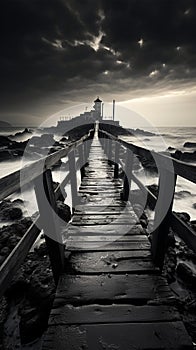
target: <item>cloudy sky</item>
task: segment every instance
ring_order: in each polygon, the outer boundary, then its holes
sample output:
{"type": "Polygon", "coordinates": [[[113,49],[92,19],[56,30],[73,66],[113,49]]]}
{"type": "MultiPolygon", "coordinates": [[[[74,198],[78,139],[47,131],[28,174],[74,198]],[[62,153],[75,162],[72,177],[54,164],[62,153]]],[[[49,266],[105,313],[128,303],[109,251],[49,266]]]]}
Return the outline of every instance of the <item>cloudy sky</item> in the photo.
{"type": "Polygon", "coordinates": [[[155,125],[195,125],[196,101],[196,0],[190,0],[9,0],[0,0],[0,21],[1,49],[0,62],[1,86],[0,101],[1,105],[0,114],[0,120],[7,120],[13,124],[38,125],[51,114],[70,106],[81,103],[89,104],[98,94],[105,101],[110,101],[114,98],[122,105],[141,114],[155,125]]]}

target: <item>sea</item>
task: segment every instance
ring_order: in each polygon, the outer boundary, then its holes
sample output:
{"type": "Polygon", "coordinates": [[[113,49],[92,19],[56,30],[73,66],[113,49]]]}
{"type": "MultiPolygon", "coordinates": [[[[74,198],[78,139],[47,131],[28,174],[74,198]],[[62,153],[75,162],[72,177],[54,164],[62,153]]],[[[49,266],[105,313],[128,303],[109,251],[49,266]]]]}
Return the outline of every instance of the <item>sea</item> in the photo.
{"type": "MultiPolygon", "coordinates": [[[[195,138],[196,132],[196,127],[161,127],[155,130],[148,128],[143,130],[148,132],[140,133],[133,136],[124,136],[123,139],[127,142],[135,144],[157,152],[166,151],[168,147],[174,148],[174,151],[177,150],[192,152],[196,151],[196,148],[185,148],[184,146],[185,142],[196,142],[195,138]],[[155,134],[154,136],[148,134],[149,131],[155,134]]],[[[177,212],[188,212],[192,220],[196,220],[196,185],[178,176],[176,187],[173,210],[177,212]]],[[[35,195],[32,186],[30,184],[25,191],[10,196],[11,199],[20,198],[25,201],[25,216],[31,216],[38,210],[35,195]]],[[[22,157],[15,160],[1,161],[0,172],[0,178],[1,178],[21,168],[24,164],[24,160],[22,157]]],[[[136,174],[145,185],[158,184],[158,179],[157,175],[152,175],[151,173],[145,172],[141,168],[135,172],[136,174]]],[[[64,157],[62,166],[53,170],[53,181],[61,182],[67,173],[66,167],[64,166],[67,160],[64,157]]],[[[0,135],[8,136],[13,135],[24,130],[24,127],[19,127],[15,128],[6,128],[0,130],[0,135]]],[[[65,189],[67,196],[64,202],[71,206],[71,195],[70,184],[65,189]]],[[[17,141],[24,141],[28,139],[30,135],[23,135],[13,139],[17,141]]],[[[33,132],[32,136],[39,134],[35,128],[30,128],[33,132]]],[[[78,186],[80,182],[80,174],[77,170],[77,174],[78,186]]],[[[58,141],[60,136],[54,133],[54,139],[58,141]]],[[[190,164],[196,165],[196,161],[190,164]]]]}

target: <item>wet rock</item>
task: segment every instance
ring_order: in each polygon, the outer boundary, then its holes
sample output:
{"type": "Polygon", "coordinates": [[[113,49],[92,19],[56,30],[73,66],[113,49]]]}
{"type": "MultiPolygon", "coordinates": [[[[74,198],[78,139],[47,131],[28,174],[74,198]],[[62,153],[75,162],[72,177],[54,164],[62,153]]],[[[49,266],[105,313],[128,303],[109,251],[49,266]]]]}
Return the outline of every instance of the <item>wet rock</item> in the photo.
{"type": "Polygon", "coordinates": [[[32,131],[30,129],[26,128],[23,130],[23,131],[15,133],[16,134],[12,135],[12,137],[16,137],[21,136],[28,134],[32,134],[32,131]]]}
{"type": "Polygon", "coordinates": [[[153,157],[149,155],[149,157],[147,158],[143,156],[138,156],[139,159],[143,167],[151,173],[157,173],[157,167],[155,161],[153,157]]]}
{"type": "Polygon", "coordinates": [[[55,140],[53,135],[51,134],[44,134],[40,136],[33,136],[29,142],[29,144],[34,146],[41,147],[50,147],[54,145],[56,141],[55,140]]]}
{"type": "Polygon", "coordinates": [[[130,130],[132,134],[135,135],[150,136],[156,136],[156,134],[142,129],[138,129],[138,128],[136,129],[129,129],[129,132],[130,130]]]}
{"type": "Polygon", "coordinates": [[[8,137],[0,135],[0,147],[7,146],[8,146],[12,143],[10,139],[8,137]]]}
{"type": "Polygon", "coordinates": [[[192,152],[186,152],[176,151],[175,154],[172,155],[174,158],[179,159],[182,161],[189,161],[187,162],[192,161],[190,162],[195,161],[196,161],[196,151],[192,152]]]}
{"type": "Polygon", "coordinates": [[[13,158],[13,154],[8,150],[0,150],[0,161],[12,159],[13,158]]]}
{"type": "Polygon", "coordinates": [[[2,256],[6,256],[9,255],[10,251],[11,251],[10,248],[6,247],[3,247],[1,250],[1,254],[2,256]]]}
{"type": "Polygon", "coordinates": [[[147,188],[157,197],[158,197],[159,189],[158,185],[154,184],[150,185],[148,185],[147,188]]]}
{"type": "Polygon", "coordinates": [[[2,297],[0,300],[0,349],[4,350],[3,349],[3,347],[1,347],[1,345],[3,342],[3,335],[4,325],[7,317],[8,305],[7,301],[5,297],[2,297]]]}
{"type": "Polygon", "coordinates": [[[178,213],[180,212],[176,213],[181,220],[187,223],[191,222],[190,221],[190,215],[188,213],[184,212],[178,213]]]}
{"type": "Polygon", "coordinates": [[[5,200],[1,202],[0,207],[0,216],[1,220],[7,220],[7,221],[11,220],[16,220],[21,219],[23,214],[21,209],[20,208],[15,206],[16,205],[16,201],[15,203],[10,201],[11,200],[5,200]]]}
{"type": "Polygon", "coordinates": [[[58,200],[57,203],[57,209],[59,217],[66,222],[69,222],[71,219],[71,214],[70,207],[64,203],[58,200]]]}
{"type": "Polygon", "coordinates": [[[10,304],[14,302],[19,309],[20,323],[20,330],[21,342],[25,344],[30,342],[41,336],[46,329],[49,315],[54,298],[55,290],[55,286],[46,245],[45,243],[37,247],[33,252],[29,253],[25,261],[11,283],[11,285],[7,291],[6,296],[10,304]]]}
{"type": "Polygon", "coordinates": [[[196,276],[193,272],[191,268],[185,263],[184,262],[180,262],[177,267],[176,271],[179,277],[184,281],[190,284],[194,285],[196,281],[196,276]]]}
{"type": "Polygon", "coordinates": [[[169,232],[168,237],[168,246],[175,247],[176,242],[175,237],[173,233],[174,232],[169,232]]]}
{"type": "Polygon", "coordinates": [[[183,147],[192,148],[196,148],[196,142],[185,142],[183,146],[183,147]]]}
{"type": "Polygon", "coordinates": [[[181,191],[179,191],[175,193],[175,198],[178,199],[184,198],[190,196],[192,196],[191,192],[183,190],[181,191]]]}
{"type": "Polygon", "coordinates": [[[21,209],[16,207],[13,208],[5,209],[0,213],[2,219],[5,220],[17,220],[21,218],[23,214],[21,209]]]}

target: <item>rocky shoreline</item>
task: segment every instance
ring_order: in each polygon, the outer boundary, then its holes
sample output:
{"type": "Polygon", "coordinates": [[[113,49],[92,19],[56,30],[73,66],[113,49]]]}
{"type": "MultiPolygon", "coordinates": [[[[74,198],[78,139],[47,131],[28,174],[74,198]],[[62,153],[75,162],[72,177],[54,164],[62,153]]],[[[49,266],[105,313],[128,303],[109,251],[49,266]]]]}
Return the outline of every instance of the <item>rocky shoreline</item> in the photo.
{"type": "MultiPolygon", "coordinates": [[[[25,157],[28,157],[30,159],[36,159],[41,156],[52,153],[61,149],[71,141],[78,139],[83,133],[93,126],[91,125],[84,125],[79,128],[80,129],[76,128],[64,133],[60,141],[56,141],[54,138],[54,132],[50,134],[50,128],[43,130],[41,136],[33,136],[32,131],[26,128],[21,132],[8,136],[0,136],[0,161],[11,160],[17,159],[23,156],[25,150],[25,157]],[[16,141],[22,136],[25,136],[29,139],[25,141],[16,141]]],[[[172,147],[168,147],[167,152],[169,152],[172,157],[179,159],[186,162],[196,162],[196,143],[186,141],[183,146],[184,150],[185,151],[181,151],[172,147]]],[[[121,127],[114,127],[103,124],[102,126],[105,131],[111,132],[117,136],[145,136],[152,137],[157,135],[153,133],[139,129],[125,129],[121,127]]],[[[144,167],[150,171],[156,171],[156,167],[153,159],[146,159],[145,157],[141,157],[140,161],[144,167]]],[[[56,130],[57,134],[58,132],[57,128],[56,130]]]]}
{"type": "MultiPolygon", "coordinates": [[[[43,235],[40,235],[39,244],[32,250],[28,254],[24,262],[13,279],[10,286],[3,297],[0,302],[0,350],[23,349],[23,345],[34,342],[40,338],[46,329],[49,315],[53,301],[55,292],[55,287],[47,249],[43,235]]],[[[0,205],[0,215],[2,220],[9,221],[9,223],[0,228],[0,262],[3,262],[22,237],[28,228],[32,223],[32,219],[23,216],[24,203],[20,200],[4,200],[0,205]]],[[[62,198],[57,202],[58,214],[66,223],[70,220],[71,216],[69,207],[64,203],[62,198]]],[[[37,349],[37,345],[28,348],[37,349]]],[[[24,349],[28,349],[27,345],[24,349]]],[[[56,182],[53,187],[56,187],[56,182]]]]}

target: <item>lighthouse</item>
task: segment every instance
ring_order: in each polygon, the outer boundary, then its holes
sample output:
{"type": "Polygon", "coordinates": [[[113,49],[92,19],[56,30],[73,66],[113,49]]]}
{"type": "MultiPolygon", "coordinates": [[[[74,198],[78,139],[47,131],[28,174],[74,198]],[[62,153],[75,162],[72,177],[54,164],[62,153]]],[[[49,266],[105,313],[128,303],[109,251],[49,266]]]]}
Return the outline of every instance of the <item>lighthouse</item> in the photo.
{"type": "Polygon", "coordinates": [[[101,119],[102,115],[101,117],[101,112],[102,102],[99,98],[99,95],[95,101],[94,100],[94,104],[93,108],[94,107],[97,119],[101,119]]]}

